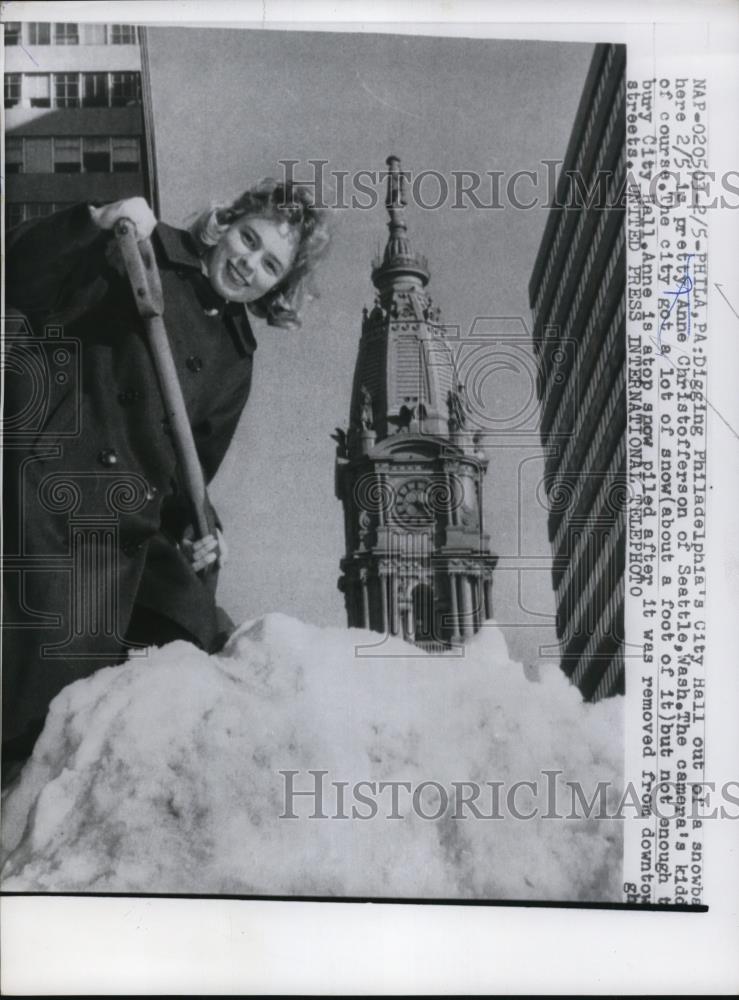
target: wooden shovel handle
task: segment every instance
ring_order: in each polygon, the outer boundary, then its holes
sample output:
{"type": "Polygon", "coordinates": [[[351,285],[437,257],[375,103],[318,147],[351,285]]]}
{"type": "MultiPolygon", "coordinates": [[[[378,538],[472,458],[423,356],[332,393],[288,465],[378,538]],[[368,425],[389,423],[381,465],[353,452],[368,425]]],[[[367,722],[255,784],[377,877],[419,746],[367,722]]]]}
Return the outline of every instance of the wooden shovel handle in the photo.
{"type": "Polygon", "coordinates": [[[126,218],[117,222],[114,229],[139,312],[144,322],[147,336],[176,452],[187,490],[195,515],[197,531],[201,538],[214,532],[208,517],[207,491],[201,464],[197,452],[163,317],[164,309],[161,282],[152,245],[149,239],[137,241],[135,224],[126,218]]]}

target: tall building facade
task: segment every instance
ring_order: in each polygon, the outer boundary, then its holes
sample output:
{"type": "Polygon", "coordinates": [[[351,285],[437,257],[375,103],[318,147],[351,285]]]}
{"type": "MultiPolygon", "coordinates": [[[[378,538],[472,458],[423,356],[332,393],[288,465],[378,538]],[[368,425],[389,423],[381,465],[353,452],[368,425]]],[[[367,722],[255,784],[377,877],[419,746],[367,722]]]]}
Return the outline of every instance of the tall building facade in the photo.
{"type": "Polygon", "coordinates": [[[152,202],[155,193],[147,150],[142,97],[142,30],[130,24],[106,24],[27,22],[6,22],[4,28],[5,63],[4,86],[5,126],[5,220],[7,228],[82,201],[108,202],[140,194],[152,202]]]}
{"type": "Polygon", "coordinates": [[[625,47],[599,44],[595,49],[558,182],[556,200],[550,212],[529,287],[534,343],[539,365],[538,392],[541,408],[541,436],[545,454],[545,482],[549,505],[549,535],[553,552],[553,573],[562,668],[589,701],[624,692],[624,574],[626,541],[625,238],[623,195],[625,180],[625,47]]]}
{"type": "Polygon", "coordinates": [[[375,260],[371,276],[377,295],[372,311],[365,309],[354,377],[348,430],[337,429],[336,492],[344,507],[346,555],[342,560],[339,587],[344,592],[348,625],[400,636],[429,650],[449,649],[473,635],[492,614],[492,576],[497,557],[491,553],[482,518],[482,492],[487,459],[479,449],[463,387],[458,381],[453,353],[445,338],[440,314],[427,293],[429,274],[426,259],[412,250],[406,226],[404,179],[397,157],[389,157],[387,200],[389,237],[382,257],[375,260]]]}

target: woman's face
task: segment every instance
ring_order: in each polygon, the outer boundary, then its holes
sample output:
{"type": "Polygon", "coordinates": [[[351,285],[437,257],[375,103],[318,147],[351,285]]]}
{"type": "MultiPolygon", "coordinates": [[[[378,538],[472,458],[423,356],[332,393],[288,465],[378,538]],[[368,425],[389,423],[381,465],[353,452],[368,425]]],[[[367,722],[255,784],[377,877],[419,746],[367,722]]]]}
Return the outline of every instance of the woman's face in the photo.
{"type": "Polygon", "coordinates": [[[214,290],[225,299],[236,302],[247,303],[257,300],[277,284],[289,271],[294,260],[298,244],[298,231],[287,222],[261,216],[243,216],[237,220],[224,232],[219,241],[210,251],[206,259],[209,279],[214,290]]]}

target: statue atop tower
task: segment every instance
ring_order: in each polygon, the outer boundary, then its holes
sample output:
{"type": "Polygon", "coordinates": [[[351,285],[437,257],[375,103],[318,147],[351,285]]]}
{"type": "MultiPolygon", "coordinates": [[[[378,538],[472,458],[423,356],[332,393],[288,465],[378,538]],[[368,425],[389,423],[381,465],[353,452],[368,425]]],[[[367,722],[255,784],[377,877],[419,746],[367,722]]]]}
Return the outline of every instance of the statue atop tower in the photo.
{"type": "Polygon", "coordinates": [[[377,292],[373,309],[364,310],[347,431],[337,427],[336,492],[344,507],[346,554],[341,563],[340,589],[344,592],[349,625],[401,636],[428,649],[446,649],[472,635],[492,613],[492,574],[498,558],[490,552],[488,535],[483,530],[482,495],[487,459],[479,449],[466,389],[458,377],[452,348],[445,338],[439,311],[426,291],[430,277],[427,259],[413,250],[407,231],[405,181],[398,157],[389,156],[386,203],[389,235],[384,253],[373,262],[372,281],[377,292]]]}

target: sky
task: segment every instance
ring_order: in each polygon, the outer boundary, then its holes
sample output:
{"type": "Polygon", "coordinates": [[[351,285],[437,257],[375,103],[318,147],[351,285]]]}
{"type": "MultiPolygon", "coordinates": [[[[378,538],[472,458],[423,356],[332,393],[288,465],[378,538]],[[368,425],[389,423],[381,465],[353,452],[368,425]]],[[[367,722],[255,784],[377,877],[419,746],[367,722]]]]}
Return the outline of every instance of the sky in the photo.
{"type": "MultiPolygon", "coordinates": [[[[360,170],[382,170],[391,152],[414,174],[433,169],[453,183],[453,171],[503,171],[504,182],[515,170],[535,170],[544,183],[545,161],[563,159],[593,49],[589,44],[338,33],[154,27],[149,29],[149,52],[161,218],[179,226],[204,206],[228,202],[259,178],[282,175],[281,160],[297,160],[295,178],[312,179],[311,159],[327,160],[324,176],[348,170],[347,202],[356,191],[350,179],[360,170]]],[[[224,526],[231,556],[221,575],[219,601],[237,622],[276,610],[322,626],[346,624],[343,597],[336,587],[344,541],[342,508],[334,493],[334,427],[346,427],[363,306],[372,306],[371,259],[387,238],[383,184],[376,185],[376,207],[335,209],[332,250],[316,279],[322,297],[307,309],[301,331],[285,332],[251,320],[258,343],[252,393],[231,447],[210,492],[224,526]]],[[[505,202],[503,209],[454,208],[452,195],[437,209],[410,203],[405,214],[413,246],[428,257],[431,274],[429,290],[446,324],[459,329],[461,355],[483,334],[506,334],[502,363],[483,378],[478,403],[485,421],[489,465],[485,488],[485,526],[500,561],[493,583],[494,611],[515,658],[531,663],[542,657],[556,663],[549,547],[540,481],[543,467],[531,378],[530,313],[526,289],[547,216],[544,206],[522,211],[505,202]]],[[[419,190],[426,206],[436,199],[438,188],[431,179],[419,190]]],[[[525,179],[520,186],[522,201],[531,192],[525,179]]],[[[479,189],[484,203],[490,203],[489,187],[479,189]]]]}

